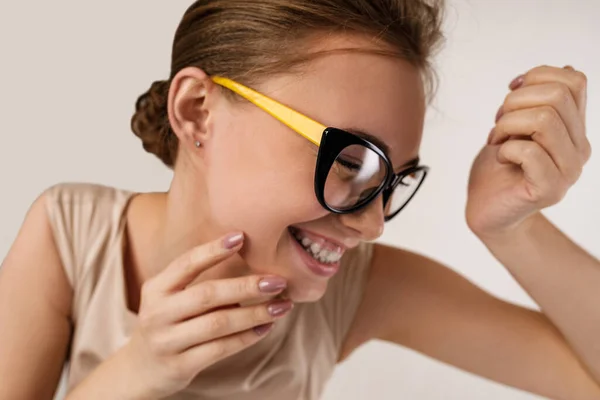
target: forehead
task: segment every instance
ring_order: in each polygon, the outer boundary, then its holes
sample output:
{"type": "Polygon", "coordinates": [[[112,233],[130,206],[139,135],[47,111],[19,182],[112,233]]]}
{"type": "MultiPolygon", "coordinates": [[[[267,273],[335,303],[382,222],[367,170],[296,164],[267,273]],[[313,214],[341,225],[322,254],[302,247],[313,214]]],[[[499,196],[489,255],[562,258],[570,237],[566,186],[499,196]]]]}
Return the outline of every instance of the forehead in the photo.
{"type": "Polygon", "coordinates": [[[363,39],[346,37],[332,37],[327,40],[320,42],[317,51],[325,51],[312,61],[298,74],[280,76],[269,80],[260,85],[260,90],[325,125],[343,129],[366,132],[386,143],[390,150],[390,156],[395,166],[399,166],[418,155],[422,132],[425,109],[425,98],[422,79],[418,69],[406,61],[398,58],[365,52],[364,50],[375,49],[374,45],[363,39]],[[344,49],[358,49],[363,51],[344,51],[344,49]]]}

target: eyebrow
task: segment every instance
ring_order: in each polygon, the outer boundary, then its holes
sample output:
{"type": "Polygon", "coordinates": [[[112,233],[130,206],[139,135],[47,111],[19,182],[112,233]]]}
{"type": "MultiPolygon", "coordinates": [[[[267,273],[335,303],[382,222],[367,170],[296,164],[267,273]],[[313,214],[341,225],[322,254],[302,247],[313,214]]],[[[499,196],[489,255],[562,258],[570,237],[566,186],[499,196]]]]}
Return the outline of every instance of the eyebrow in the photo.
{"type": "MultiPolygon", "coordinates": [[[[390,148],[385,142],[381,140],[377,137],[373,135],[358,129],[348,128],[343,130],[345,130],[362,138],[367,140],[375,145],[379,148],[389,157],[390,152],[390,148]]],[[[420,161],[420,157],[418,156],[398,167],[398,169],[402,169],[406,167],[414,166],[418,165],[420,161]]]]}

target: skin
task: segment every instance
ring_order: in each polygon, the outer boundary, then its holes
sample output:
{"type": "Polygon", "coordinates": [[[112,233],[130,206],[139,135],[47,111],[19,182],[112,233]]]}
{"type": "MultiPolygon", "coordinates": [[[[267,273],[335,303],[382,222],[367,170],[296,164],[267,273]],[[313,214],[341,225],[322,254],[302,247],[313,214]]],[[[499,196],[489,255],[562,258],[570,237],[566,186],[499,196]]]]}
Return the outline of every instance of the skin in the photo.
{"type": "MultiPolygon", "coordinates": [[[[497,300],[436,261],[399,249],[376,244],[364,298],[340,355],[340,362],[366,341],[377,338],[403,345],[458,367],[505,384],[557,399],[600,399],[600,356],[594,339],[600,336],[600,301],[595,290],[600,284],[600,264],[553,227],[538,211],[559,201],[578,177],[591,152],[585,134],[585,82],[583,74],[570,69],[542,67],[528,72],[519,87],[513,87],[491,136],[473,164],[466,217],[472,230],[540,305],[544,314],[497,300]]],[[[240,277],[275,275],[287,280],[285,296],[295,303],[317,301],[325,292],[328,280],[310,275],[294,255],[287,227],[296,226],[342,242],[347,248],[380,236],[384,227],[380,199],[357,214],[330,215],[316,201],[312,184],[316,152],[311,144],[250,103],[229,100],[201,70],[188,67],[175,77],[169,95],[170,122],[180,141],[180,151],[170,192],[135,196],[128,210],[128,294],[130,307],[144,316],[149,303],[158,301],[159,286],[182,271],[195,271],[178,284],[183,288],[193,279],[195,285],[240,277]],[[187,251],[232,231],[245,233],[244,245],[214,265],[190,268],[171,262],[187,251]]],[[[0,390],[1,398],[51,398],[63,364],[71,327],[68,322],[72,294],[53,243],[42,196],[33,206],[0,271],[0,318],[11,328],[0,333],[0,360],[11,359],[11,364],[0,362],[0,374],[10,377],[0,390]]],[[[393,165],[398,167],[419,155],[425,108],[423,85],[416,68],[401,60],[359,53],[335,53],[314,60],[301,75],[274,77],[253,87],[328,126],[362,129],[388,144],[393,165]]],[[[122,389],[127,372],[141,366],[121,351],[97,370],[86,387],[122,389]]],[[[373,46],[361,38],[329,37],[320,44],[329,49],[373,46]]],[[[153,326],[144,321],[146,332],[153,326]]],[[[259,299],[263,303],[276,295],[259,299]]]]}

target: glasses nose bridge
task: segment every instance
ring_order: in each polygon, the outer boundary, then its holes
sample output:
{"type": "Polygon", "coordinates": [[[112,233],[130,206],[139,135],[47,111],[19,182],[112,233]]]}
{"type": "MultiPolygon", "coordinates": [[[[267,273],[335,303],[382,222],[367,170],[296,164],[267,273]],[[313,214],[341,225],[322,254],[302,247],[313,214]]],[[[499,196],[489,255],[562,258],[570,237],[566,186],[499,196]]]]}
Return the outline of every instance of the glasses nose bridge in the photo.
{"type": "Polygon", "coordinates": [[[384,185],[384,190],[393,190],[397,185],[401,178],[399,175],[392,172],[392,176],[388,184],[384,185]]]}

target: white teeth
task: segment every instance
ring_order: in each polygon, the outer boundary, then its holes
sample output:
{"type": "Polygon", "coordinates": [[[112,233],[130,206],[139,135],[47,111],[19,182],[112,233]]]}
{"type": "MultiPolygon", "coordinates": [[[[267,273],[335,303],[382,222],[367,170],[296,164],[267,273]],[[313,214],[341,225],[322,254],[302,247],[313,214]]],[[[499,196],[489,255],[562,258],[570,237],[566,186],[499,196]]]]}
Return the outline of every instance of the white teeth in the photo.
{"type": "Polygon", "coordinates": [[[331,250],[323,249],[322,245],[313,241],[307,237],[304,237],[300,232],[293,230],[292,232],[294,236],[298,241],[311,256],[319,261],[323,263],[334,263],[338,262],[342,258],[343,250],[339,248],[335,250],[331,250]]]}

